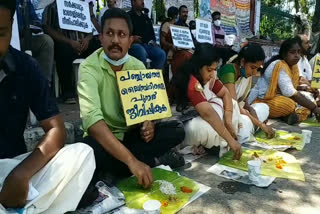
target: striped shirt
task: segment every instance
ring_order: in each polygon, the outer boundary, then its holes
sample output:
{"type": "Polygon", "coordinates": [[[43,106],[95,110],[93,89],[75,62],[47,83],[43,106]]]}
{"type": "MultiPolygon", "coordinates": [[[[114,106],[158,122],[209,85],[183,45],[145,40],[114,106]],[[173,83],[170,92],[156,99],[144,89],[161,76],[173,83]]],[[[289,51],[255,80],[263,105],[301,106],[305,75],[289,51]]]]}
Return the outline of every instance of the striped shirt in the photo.
{"type": "Polygon", "coordinates": [[[212,33],[213,41],[213,45],[224,46],[225,44],[225,33],[221,26],[220,28],[219,26],[219,28],[214,26],[214,24],[212,24],[212,33]]]}

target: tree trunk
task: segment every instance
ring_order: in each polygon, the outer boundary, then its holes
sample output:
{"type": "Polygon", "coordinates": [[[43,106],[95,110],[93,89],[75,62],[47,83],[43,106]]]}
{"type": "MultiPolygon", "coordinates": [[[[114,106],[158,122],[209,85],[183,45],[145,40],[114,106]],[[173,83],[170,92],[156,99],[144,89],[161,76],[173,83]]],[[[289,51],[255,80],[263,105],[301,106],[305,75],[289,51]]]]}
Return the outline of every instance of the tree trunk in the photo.
{"type": "Polygon", "coordinates": [[[294,4],[296,12],[297,13],[298,13],[300,9],[300,5],[299,0],[294,0],[294,4]]]}
{"type": "Polygon", "coordinates": [[[312,32],[316,32],[320,31],[320,0],[316,0],[316,3],[314,15],[312,21],[312,32]]]}

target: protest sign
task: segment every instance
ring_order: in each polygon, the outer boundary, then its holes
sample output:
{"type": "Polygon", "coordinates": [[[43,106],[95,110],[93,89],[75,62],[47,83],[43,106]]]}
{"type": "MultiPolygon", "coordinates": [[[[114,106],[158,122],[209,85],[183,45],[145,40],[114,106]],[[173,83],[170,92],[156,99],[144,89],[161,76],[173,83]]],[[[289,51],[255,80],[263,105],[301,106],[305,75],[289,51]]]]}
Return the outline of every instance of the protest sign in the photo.
{"type": "Polygon", "coordinates": [[[315,60],[315,62],[313,72],[311,86],[313,88],[318,88],[319,90],[320,86],[320,58],[318,55],[315,60]]]}
{"type": "Polygon", "coordinates": [[[20,50],[21,49],[20,46],[19,32],[18,27],[17,18],[17,14],[15,13],[14,17],[13,21],[14,19],[12,30],[12,36],[11,40],[10,45],[16,49],[20,50]]]}
{"type": "Polygon", "coordinates": [[[161,70],[132,70],[128,71],[124,71],[116,72],[118,85],[126,122],[128,126],[136,124],[143,122],[147,120],[155,120],[164,118],[172,116],[171,111],[161,70]]]}
{"type": "Polygon", "coordinates": [[[170,26],[171,33],[173,41],[175,47],[186,49],[189,49],[194,48],[194,45],[190,30],[186,27],[176,26],[170,26]]]}
{"type": "Polygon", "coordinates": [[[153,28],[155,33],[156,41],[157,44],[160,45],[160,25],[154,25],[153,28]]]}
{"type": "Polygon", "coordinates": [[[200,43],[208,43],[213,44],[212,33],[211,22],[203,19],[196,19],[196,40],[200,43]]]}
{"type": "Polygon", "coordinates": [[[57,5],[58,12],[59,24],[60,28],[68,30],[78,31],[80,32],[91,33],[92,31],[92,26],[90,17],[89,6],[87,2],[83,2],[78,0],[58,0],[60,1],[56,1],[57,5]]]}

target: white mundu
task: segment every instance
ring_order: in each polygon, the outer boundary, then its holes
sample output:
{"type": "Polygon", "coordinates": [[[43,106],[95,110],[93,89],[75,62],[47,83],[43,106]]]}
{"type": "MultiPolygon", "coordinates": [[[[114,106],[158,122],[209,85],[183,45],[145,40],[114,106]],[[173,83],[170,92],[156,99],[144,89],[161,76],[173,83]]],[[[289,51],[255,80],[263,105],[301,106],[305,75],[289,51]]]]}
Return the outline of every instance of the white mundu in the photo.
{"type": "MultiPolygon", "coordinates": [[[[93,150],[88,146],[82,143],[77,143],[75,144],[67,145],[58,152],[42,169],[31,178],[30,183],[30,188],[28,196],[27,204],[23,213],[32,214],[40,213],[53,214],[61,214],[69,211],[73,211],[76,209],[81,198],[88,186],[92,178],[95,168],[95,163],[93,150]]],[[[1,171],[0,178],[0,187],[8,174],[23,160],[31,153],[27,153],[11,159],[0,159],[0,167],[1,171]]],[[[0,203],[0,213],[4,212],[3,208],[0,203]]]]}

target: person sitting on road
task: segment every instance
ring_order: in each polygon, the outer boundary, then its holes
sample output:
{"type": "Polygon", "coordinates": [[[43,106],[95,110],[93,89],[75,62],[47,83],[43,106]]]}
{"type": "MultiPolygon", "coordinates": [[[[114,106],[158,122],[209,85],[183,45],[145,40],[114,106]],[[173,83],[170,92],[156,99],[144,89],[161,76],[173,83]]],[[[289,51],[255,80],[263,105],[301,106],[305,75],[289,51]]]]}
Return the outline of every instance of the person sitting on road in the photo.
{"type": "Polygon", "coordinates": [[[50,93],[48,84],[37,61],[30,56],[9,46],[11,40],[13,19],[17,1],[0,0],[0,116],[1,120],[0,128],[0,213],[8,213],[2,208],[24,208],[16,212],[31,213],[64,213],[75,210],[93,175],[95,168],[94,155],[93,151],[89,146],[79,143],[65,146],[66,134],[63,120],[59,112],[55,99],[50,93]],[[27,149],[24,139],[24,132],[29,112],[29,108],[34,113],[44,131],[45,135],[36,146],[34,150],[27,153],[27,149]]]}
{"type": "Polygon", "coordinates": [[[145,70],[144,64],[140,61],[128,54],[128,50],[134,39],[132,34],[133,28],[129,15],[124,11],[118,8],[113,8],[106,11],[102,19],[102,34],[100,34],[100,38],[103,48],[99,49],[87,58],[80,66],[80,71],[78,89],[81,118],[86,136],[84,141],[94,149],[97,166],[96,174],[104,170],[120,176],[127,176],[131,174],[137,176],[139,183],[146,187],[150,186],[153,181],[152,173],[150,168],[160,164],[168,165],[173,168],[185,165],[183,157],[169,150],[183,141],[185,134],[182,123],[174,120],[165,122],[155,123],[151,121],[146,121],[139,125],[131,127],[127,126],[122,106],[115,73],[119,71],[132,70],[145,70]]]}
{"type": "Polygon", "coordinates": [[[265,123],[268,118],[269,114],[269,106],[263,103],[257,103],[252,105],[248,105],[247,98],[251,89],[252,81],[252,77],[257,74],[257,70],[261,68],[265,58],[265,53],[261,46],[257,44],[250,44],[244,47],[243,47],[237,57],[232,63],[224,65],[218,72],[218,76],[221,81],[226,87],[229,91],[233,99],[238,101],[240,108],[241,116],[245,122],[243,122],[244,127],[250,130],[253,135],[256,127],[258,127],[268,134],[268,137],[271,138],[274,136],[274,132],[272,128],[265,123]]]}
{"type": "Polygon", "coordinates": [[[196,47],[195,52],[191,59],[182,66],[177,74],[173,78],[173,84],[175,87],[177,105],[183,110],[190,101],[200,116],[194,118],[185,124],[186,136],[184,142],[185,145],[192,145],[195,151],[203,151],[202,147],[209,149],[215,146],[220,146],[220,156],[224,154],[228,145],[233,150],[235,158],[239,160],[241,156],[241,144],[236,140],[241,131],[238,130],[241,123],[239,120],[240,111],[236,101],[232,101],[229,91],[221,82],[216,76],[216,71],[220,57],[218,55],[211,44],[207,43],[199,43],[196,47]]]}
{"type": "Polygon", "coordinates": [[[316,116],[320,116],[320,108],[314,103],[299,92],[299,70],[297,64],[300,58],[301,44],[301,39],[298,37],[285,40],[281,45],[279,55],[272,58],[267,62],[265,67],[262,71],[262,75],[258,80],[254,88],[252,89],[248,98],[248,103],[264,103],[268,105],[270,110],[269,118],[281,118],[290,125],[304,120],[312,113],[316,114],[316,116]]]}

